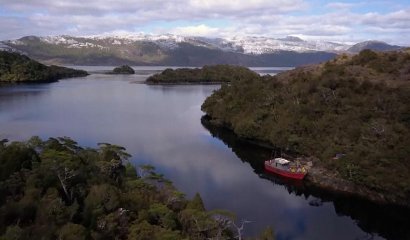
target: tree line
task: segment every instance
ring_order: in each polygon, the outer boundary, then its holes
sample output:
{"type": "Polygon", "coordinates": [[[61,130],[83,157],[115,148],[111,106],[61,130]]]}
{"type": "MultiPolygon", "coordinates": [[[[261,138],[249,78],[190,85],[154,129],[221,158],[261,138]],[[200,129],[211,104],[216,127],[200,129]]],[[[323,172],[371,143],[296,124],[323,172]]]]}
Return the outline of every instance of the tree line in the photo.
{"type": "MultiPolygon", "coordinates": [[[[25,142],[9,142],[5,139],[0,142],[0,240],[48,239],[75,240],[82,239],[137,239],[141,240],[162,239],[243,239],[243,229],[245,222],[235,222],[235,214],[222,210],[207,211],[198,193],[189,201],[184,194],[176,189],[163,175],[156,173],[153,166],[145,165],[134,167],[129,160],[130,156],[123,147],[107,143],[99,143],[97,148],[84,148],[68,137],[50,138],[44,141],[38,137],[33,137],[25,142]]],[[[273,231],[268,228],[257,239],[273,239],[273,231]]]]}
{"type": "Polygon", "coordinates": [[[400,200],[407,203],[410,198],[410,180],[407,175],[410,170],[410,90],[409,86],[410,72],[410,50],[396,52],[378,53],[365,49],[360,54],[352,56],[343,55],[336,59],[323,64],[299,68],[274,76],[266,76],[234,81],[229,84],[223,84],[221,88],[208,97],[202,106],[202,110],[210,117],[212,123],[230,128],[238,135],[244,138],[261,141],[299,155],[310,156],[316,158],[315,164],[324,167],[339,177],[369,188],[383,194],[389,200],[400,200]]]}

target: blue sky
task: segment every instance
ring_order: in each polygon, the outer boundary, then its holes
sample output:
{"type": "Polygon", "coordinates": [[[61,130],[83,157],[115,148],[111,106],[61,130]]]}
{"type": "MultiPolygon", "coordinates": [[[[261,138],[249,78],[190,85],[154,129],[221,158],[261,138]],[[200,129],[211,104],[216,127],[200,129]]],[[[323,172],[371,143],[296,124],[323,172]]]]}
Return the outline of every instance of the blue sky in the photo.
{"type": "Polygon", "coordinates": [[[377,0],[371,1],[367,0],[359,1],[346,0],[336,1],[312,0],[232,0],[228,1],[216,0],[171,0],[167,1],[157,0],[90,0],[86,1],[80,0],[0,0],[0,23],[2,27],[0,34],[0,39],[14,39],[29,35],[59,35],[63,34],[81,36],[88,35],[134,33],[160,34],[167,33],[213,37],[255,36],[282,37],[290,35],[312,40],[321,40],[352,43],[367,40],[380,40],[395,44],[410,46],[410,1],[399,0],[393,1],[377,0]]]}

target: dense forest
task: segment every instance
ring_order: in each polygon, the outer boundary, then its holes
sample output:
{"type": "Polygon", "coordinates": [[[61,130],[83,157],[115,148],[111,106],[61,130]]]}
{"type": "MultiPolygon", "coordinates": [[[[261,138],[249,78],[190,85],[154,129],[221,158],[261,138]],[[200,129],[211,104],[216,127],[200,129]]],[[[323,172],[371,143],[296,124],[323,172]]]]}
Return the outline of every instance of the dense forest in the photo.
{"type": "Polygon", "coordinates": [[[205,66],[201,68],[195,68],[193,69],[189,68],[171,69],[167,69],[160,73],[154,75],[148,78],[146,82],[150,84],[169,84],[192,83],[220,83],[234,81],[238,80],[253,79],[258,77],[259,75],[245,67],[229,65],[211,65],[209,66],[205,66]]]}
{"type": "MultiPolygon", "coordinates": [[[[106,143],[99,143],[97,149],[80,147],[75,141],[67,137],[53,138],[44,141],[37,137],[33,137],[25,142],[9,142],[3,139],[0,143],[0,240],[51,239],[69,240],[94,239],[131,239],[148,240],[159,239],[163,240],[196,239],[236,239],[242,236],[242,226],[240,222],[235,223],[233,213],[221,210],[206,211],[200,195],[196,194],[193,199],[189,200],[161,175],[156,173],[152,166],[143,165],[136,168],[127,160],[130,156],[123,147],[106,143]]],[[[258,239],[273,239],[272,229],[268,228],[258,239]]]]}
{"type": "Polygon", "coordinates": [[[113,74],[135,74],[135,72],[133,68],[127,65],[124,65],[114,68],[112,72],[109,73],[113,74]]]}
{"type": "Polygon", "coordinates": [[[57,66],[48,66],[44,65],[25,56],[18,53],[14,53],[5,51],[0,51],[0,82],[10,82],[14,83],[19,82],[52,82],[63,78],[80,77],[89,75],[86,71],[78,70],[57,66]]]}
{"type": "Polygon", "coordinates": [[[374,191],[383,196],[387,202],[397,202],[408,205],[410,201],[410,147],[410,50],[396,52],[376,53],[365,49],[360,54],[352,56],[344,55],[323,64],[303,67],[274,76],[255,77],[254,79],[245,79],[225,84],[204,102],[202,109],[208,116],[212,124],[230,128],[239,136],[278,147],[298,155],[313,157],[315,166],[324,168],[339,178],[374,191]]]}

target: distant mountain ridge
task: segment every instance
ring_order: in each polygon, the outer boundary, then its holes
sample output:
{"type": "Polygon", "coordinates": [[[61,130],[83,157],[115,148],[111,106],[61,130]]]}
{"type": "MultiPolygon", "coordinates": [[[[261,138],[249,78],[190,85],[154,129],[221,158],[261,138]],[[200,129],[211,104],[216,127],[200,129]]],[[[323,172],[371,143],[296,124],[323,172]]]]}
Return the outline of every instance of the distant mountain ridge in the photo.
{"type": "Polygon", "coordinates": [[[359,43],[358,43],[349,48],[348,51],[354,53],[358,53],[363,50],[367,49],[375,51],[381,51],[379,52],[387,51],[398,50],[402,48],[404,48],[403,47],[395,45],[390,45],[384,42],[380,41],[367,41],[359,43]]]}
{"type": "MultiPolygon", "coordinates": [[[[158,35],[135,34],[131,35],[101,35],[80,37],[68,36],[49,36],[45,37],[29,36],[14,40],[0,42],[0,50],[15,51],[24,53],[37,60],[47,63],[88,65],[118,65],[122,64],[137,65],[151,65],[202,66],[208,64],[233,64],[249,66],[296,66],[322,62],[334,58],[337,53],[350,51],[351,45],[321,41],[307,41],[296,37],[290,36],[283,38],[253,37],[213,38],[199,37],[188,37],[170,34],[158,35]]],[[[391,45],[386,44],[385,48],[391,45]]]]}

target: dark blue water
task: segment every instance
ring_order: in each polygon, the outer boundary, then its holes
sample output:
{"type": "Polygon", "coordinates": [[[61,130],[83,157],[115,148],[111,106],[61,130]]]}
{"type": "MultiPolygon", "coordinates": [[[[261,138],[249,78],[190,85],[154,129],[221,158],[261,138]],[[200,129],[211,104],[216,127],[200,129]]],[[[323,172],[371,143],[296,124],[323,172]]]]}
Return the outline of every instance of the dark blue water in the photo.
{"type": "Polygon", "coordinates": [[[253,235],[268,226],[273,226],[279,239],[402,239],[409,234],[406,219],[408,215],[393,208],[378,207],[368,203],[327,193],[303,184],[287,182],[262,173],[263,160],[269,157],[269,150],[253,146],[236,139],[230,132],[213,128],[201,123],[202,114],[200,107],[205,98],[218,88],[218,85],[196,86],[150,86],[138,83],[147,77],[146,72],[131,76],[121,76],[94,74],[87,77],[60,81],[56,83],[35,85],[20,85],[0,87],[0,137],[15,140],[26,139],[33,135],[38,135],[44,138],[55,136],[70,136],[82,145],[95,146],[99,142],[109,142],[125,146],[133,156],[132,162],[136,164],[148,163],[153,165],[189,197],[197,192],[201,194],[208,209],[227,209],[237,213],[238,221],[245,219],[252,222],[245,226],[246,235],[253,235]]]}

